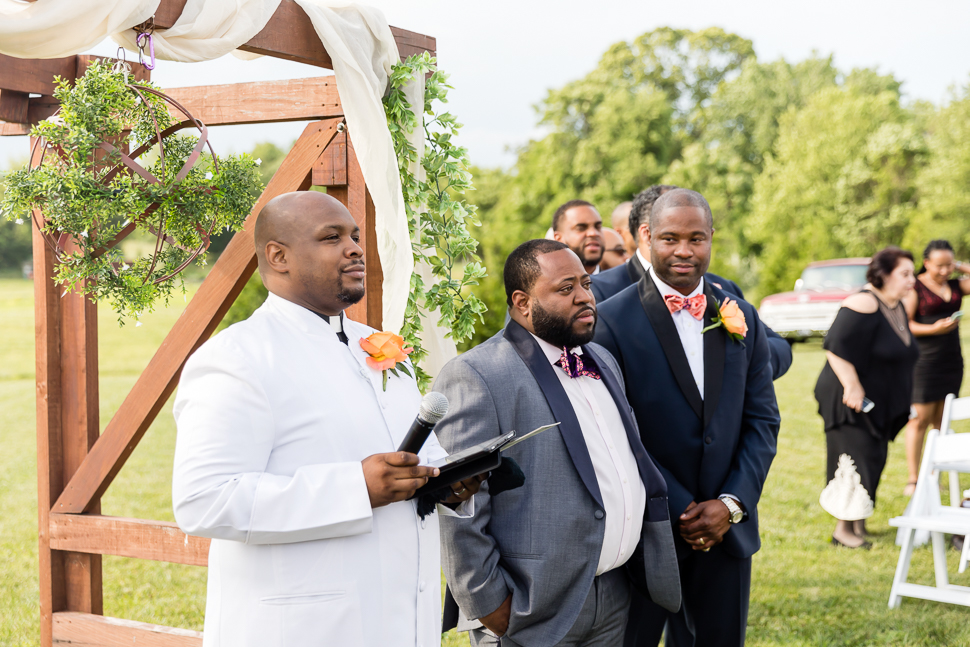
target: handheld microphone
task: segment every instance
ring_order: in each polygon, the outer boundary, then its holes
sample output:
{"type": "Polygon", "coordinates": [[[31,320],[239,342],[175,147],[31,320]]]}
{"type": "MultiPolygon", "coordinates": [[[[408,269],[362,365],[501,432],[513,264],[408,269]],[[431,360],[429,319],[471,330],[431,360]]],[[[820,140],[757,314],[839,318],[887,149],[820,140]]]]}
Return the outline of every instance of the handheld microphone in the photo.
{"type": "Polygon", "coordinates": [[[417,416],[398,450],[415,454],[419,452],[436,424],[444,417],[448,409],[448,400],[443,394],[436,392],[430,392],[422,399],[417,416]]]}

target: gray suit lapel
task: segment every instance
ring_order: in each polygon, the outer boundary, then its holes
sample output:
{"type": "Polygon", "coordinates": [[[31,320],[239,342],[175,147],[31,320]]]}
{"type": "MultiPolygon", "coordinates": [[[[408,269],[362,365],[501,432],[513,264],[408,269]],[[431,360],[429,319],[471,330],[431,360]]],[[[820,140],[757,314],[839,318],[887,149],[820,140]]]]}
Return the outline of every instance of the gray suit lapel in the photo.
{"type": "Polygon", "coordinates": [[[594,470],[580,425],[567,395],[547,358],[530,334],[516,322],[510,320],[505,329],[504,336],[529,368],[537,382],[553,413],[554,418],[561,423],[559,430],[575,467],[588,491],[597,503],[602,507],[603,501],[594,470]]]}

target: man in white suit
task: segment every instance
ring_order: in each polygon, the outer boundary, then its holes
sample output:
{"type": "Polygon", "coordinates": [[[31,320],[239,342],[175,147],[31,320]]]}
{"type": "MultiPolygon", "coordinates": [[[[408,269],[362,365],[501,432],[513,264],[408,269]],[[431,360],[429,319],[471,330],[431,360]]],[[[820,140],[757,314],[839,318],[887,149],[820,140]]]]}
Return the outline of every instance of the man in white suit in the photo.
{"type": "MultiPolygon", "coordinates": [[[[255,236],[260,275],[271,294],[252,316],[208,340],[186,363],[174,407],[178,430],[173,482],[173,502],[177,523],[186,533],[211,538],[204,644],[208,646],[250,646],[432,647],[440,644],[440,570],[437,514],[420,519],[410,495],[438,470],[419,464],[446,455],[432,434],[419,456],[396,452],[417,412],[421,397],[414,380],[403,374],[389,377],[384,391],[381,371],[369,367],[359,341],[375,331],[342,315],[345,308],[364,297],[364,268],[359,229],[347,209],[333,198],[313,191],[282,195],[266,205],[257,221],[255,236]]],[[[457,511],[438,506],[440,514],[472,514],[478,478],[452,485],[456,493],[448,501],[457,511]]]]}

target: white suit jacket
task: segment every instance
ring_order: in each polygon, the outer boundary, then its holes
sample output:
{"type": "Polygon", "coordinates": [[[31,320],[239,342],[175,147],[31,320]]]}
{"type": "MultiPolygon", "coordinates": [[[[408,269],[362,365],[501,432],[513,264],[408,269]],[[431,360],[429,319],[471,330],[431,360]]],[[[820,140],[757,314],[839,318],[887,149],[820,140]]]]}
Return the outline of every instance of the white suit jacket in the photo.
{"type": "MultiPolygon", "coordinates": [[[[228,328],[201,346],[184,366],[174,409],[178,430],[173,482],[173,501],[176,520],[185,533],[211,538],[204,643],[206,647],[338,646],[343,647],[437,647],[440,643],[440,564],[437,514],[419,520],[413,500],[371,509],[360,460],[372,454],[395,451],[416,416],[421,397],[413,378],[389,375],[386,392],[382,391],[380,371],[369,368],[358,340],[374,331],[369,327],[344,319],[349,346],[342,344],[331,327],[312,312],[272,294],[249,319],[228,328]]],[[[432,434],[421,455],[426,461],[446,455],[432,434]]]]}

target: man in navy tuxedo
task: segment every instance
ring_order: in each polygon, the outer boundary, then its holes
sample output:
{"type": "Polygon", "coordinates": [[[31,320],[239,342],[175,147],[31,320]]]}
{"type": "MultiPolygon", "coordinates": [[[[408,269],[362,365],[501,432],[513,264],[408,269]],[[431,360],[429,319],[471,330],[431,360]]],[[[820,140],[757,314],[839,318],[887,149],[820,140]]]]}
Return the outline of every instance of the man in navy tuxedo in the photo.
{"type": "Polygon", "coordinates": [[[661,196],[653,207],[647,241],[654,264],[638,282],[601,304],[595,339],[617,359],[625,378],[627,393],[647,451],[654,457],[666,481],[681,574],[683,606],[675,615],[640,597],[633,606],[626,644],[655,647],[667,622],[667,647],[743,645],[747,618],[752,555],[760,548],[757,505],[775,451],[780,419],[774,393],[766,332],[754,308],[744,301],[736,301],[747,327],[742,341],[735,338],[725,325],[707,329],[718,321],[719,305],[732,296],[705,278],[710,256],[713,221],[707,201],[696,192],[678,188],[661,196]]]}
{"type": "MultiPolygon", "coordinates": [[[[649,217],[654,203],[663,194],[678,187],[670,185],[653,185],[636,196],[629,214],[628,226],[633,237],[637,240],[638,246],[637,250],[625,264],[599,273],[592,277],[592,290],[598,304],[639,281],[650,266],[650,254],[647,236],[649,229],[649,217]]],[[[790,343],[768,327],[768,341],[774,380],[782,377],[789,369],[793,360],[790,343]]],[[[729,294],[734,298],[744,299],[743,291],[735,282],[708,272],[704,277],[716,286],[729,294]]]]}

